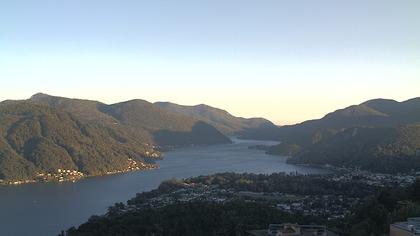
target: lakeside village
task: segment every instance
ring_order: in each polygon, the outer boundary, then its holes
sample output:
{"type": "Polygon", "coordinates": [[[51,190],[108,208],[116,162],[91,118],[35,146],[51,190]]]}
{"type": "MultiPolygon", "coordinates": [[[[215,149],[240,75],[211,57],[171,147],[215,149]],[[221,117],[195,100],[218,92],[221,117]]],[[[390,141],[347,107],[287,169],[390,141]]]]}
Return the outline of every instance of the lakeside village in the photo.
{"type": "Polygon", "coordinates": [[[343,196],[328,195],[310,196],[279,193],[249,192],[251,191],[236,191],[233,189],[222,189],[215,186],[211,186],[199,184],[186,184],[183,188],[152,198],[147,201],[140,204],[128,205],[125,208],[121,209],[121,213],[130,212],[134,212],[150,208],[159,208],[178,203],[183,203],[197,201],[203,202],[204,201],[208,202],[225,203],[229,201],[243,200],[246,202],[263,203],[267,203],[271,206],[288,213],[301,213],[306,216],[314,216],[325,217],[329,219],[333,219],[344,218],[346,214],[349,214],[352,207],[359,203],[361,199],[343,196]]]}
{"type": "MultiPolygon", "coordinates": [[[[5,181],[0,179],[0,184],[7,185],[18,185],[27,183],[46,182],[50,182],[54,181],[59,182],[75,182],[85,177],[89,177],[89,176],[77,170],[65,169],[58,169],[54,172],[42,173],[37,173],[36,178],[29,180],[25,180],[5,181]]],[[[135,160],[131,158],[128,158],[128,162],[126,167],[122,169],[111,171],[104,173],[104,175],[109,175],[128,172],[142,170],[149,170],[158,168],[157,164],[149,163],[145,163],[135,160]]],[[[160,155],[156,153],[152,153],[149,155],[155,158],[160,157],[160,155]]]]}
{"type": "MultiPolygon", "coordinates": [[[[367,185],[377,187],[402,186],[406,186],[414,182],[416,178],[420,178],[420,172],[412,172],[408,174],[390,174],[374,173],[356,168],[341,168],[329,166],[327,168],[336,174],[330,175],[326,175],[326,178],[331,178],[331,180],[339,183],[357,180],[367,185]]],[[[55,181],[62,182],[69,181],[74,182],[89,176],[77,170],[72,170],[62,168],[64,169],[58,169],[54,172],[44,173],[38,173],[35,179],[27,180],[3,181],[5,180],[0,179],[0,185],[16,185],[28,183],[43,182],[55,181]]],[[[128,158],[128,163],[125,168],[104,173],[104,175],[109,175],[141,170],[149,170],[158,168],[158,164],[145,163],[128,158]]],[[[146,155],[155,158],[159,158],[162,156],[155,152],[147,152],[146,155]]],[[[292,206],[281,205],[286,210],[290,208],[297,207],[297,203],[292,206]]],[[[323,197],[328,198],[328,195],[323,197]]]]}
{"type": "Polygon", "coordinates": [[[267,184],[273,176],[269,176],[264,180],[256,180],[242,179],[241,174],[226,173],[213,175],[217,178],[227,175],[234,175],[237,179],[228,184],[220,184],[199,178],[214,178],[210,176],[200,177],[184,180],[170,180],[162,183],[160,187],[153,191],[139,194],[125,205],[119,207],[118,211],[122,214],[129,212],[135,212],[151,208],[161,208],[172,204],[199,201],[222,203],[239,200],[250,202],[266,204],[287,213],[318,217],[330,220],[344,219],[354,207],[360,204],[365,200],[365,196],[370,195],[380,188],[398,186],[407,186],[413,183],[419,175],[395,175],[372,173],[365,171],[348,171],[350,172],[324,175],[301,175],[296,173],[286,174],[274,174],[285,176],[278,179],[279,185],[283,183],[293,187],[267,189],[267,186],[259,187],[257,181],[267,185],[273,185],[272,183],[267,184]],[[285,189],[283,192],[278,189],[285,189]]]}

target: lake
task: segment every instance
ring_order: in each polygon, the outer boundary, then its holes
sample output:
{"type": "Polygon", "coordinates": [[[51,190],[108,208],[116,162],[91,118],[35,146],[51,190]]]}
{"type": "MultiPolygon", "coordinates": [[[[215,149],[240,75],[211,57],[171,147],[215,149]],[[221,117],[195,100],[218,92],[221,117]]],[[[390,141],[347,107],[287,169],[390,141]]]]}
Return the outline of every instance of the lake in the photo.
{"type": "Polygon", "coordinates": [[[161,181],[172,178],[184,178],[221,172],[258,173],[288,172],[311,173],[317,174],[326,173],[324,170],[287,164],[285,157],[266,155],[263,151],[248,149],[248,146],[260,144],[271,145],[276,144],[268,141],[234,140],[234,144],[199,147],[183,148],[165,153],[164,159],[158,162],[160,169],[132,172],[124,174],[87,178],[75,183],[39,183],[16,186],[0,186],[0,234],[9,236],[22,235],[40,236],[57,235],[60,231],[85,222],[92,214],[104,214],[107,208],[117,202],[123,202],[135,196],[137,192],[147,191],[156,188],[161,181]]]}

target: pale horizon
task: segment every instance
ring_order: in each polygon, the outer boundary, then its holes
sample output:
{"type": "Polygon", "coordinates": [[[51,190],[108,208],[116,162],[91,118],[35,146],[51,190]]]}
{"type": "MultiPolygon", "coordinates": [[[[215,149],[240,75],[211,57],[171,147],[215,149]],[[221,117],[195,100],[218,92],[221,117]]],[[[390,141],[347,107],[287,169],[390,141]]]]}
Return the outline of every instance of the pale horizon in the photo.
{"type": "Polygon", "coordinates": [[[235,115],[246,117],[264,117],[280,125],[297,123],[310,119],[320,118],[328,112],[375,98],[388,98],[400,101],[419,96],[420,78],[420,2],[414,0],[392,1],[359,0],[348,2],[303,0],[299,1],[222,1],[216,0],[167,2],[163,1],[146,2],[125,0],[116,2],[79,0],[63,2],[45,0],[37,1],[0,2],[0,77],[1,87],[0,100],[11,99],[24,99],[39,91],[57,96],[83,98],[109,103],[139,98],[151,101],[167,101],[187,105],[203,103],[226,110],[235,115]]]}
{"type": "Polygon", "coordinates": [[[294,235],[392,235],[396,232],[412,232],[420,222],[404,216],[420,217],[420,0],[123,0],[0,0],[0,235],[64,236],[141,235],[249,235],[282,234],[290,231],[294,235]],[[179,105],[155,104],[167,101],[179,105]],[[78,100],[55,99],[49,96],[78,100]]]}
{"type": "MultiPolygon", "coordinates": [[[[319,119],[323,117],[329,113],[344,108],[348,107],[352,105],[357,105],[369,100],[376,99],[389,99],[394,100],[398,102],[402,102],[411,99],[419,97],[420,96],[403,99],[396,99],[385,97],[379,97],[367,99],[353,104],[349,104],[334,108],[316,116],[310,117],[306,119],[294,121],[290,121],[290,122],[282,120],[279,122],[275,120],[271,119],[267,116],[261,115],[262,116],[254,115],[247,115],[246,112],[243,116],[240,112],[230,110],[224,107],[206,103],[199,102],[195,103],[180,103],[175,101],[167,100],[151,100],[144,98],[138,97],[126,98],[121,100],[111,99],[105,97],[102,99],[97,99],[90,96],[85,97],[65,96],[52,93],[42,92],[44,91],[39,91],[25,97],[17,98],[0,99],[0,103],[6,100],[23,100],[28,99],[32,96],[36,94],[41,93],[46,94],[52,96],[63,97],[73,99],[78,99],[96,101],[106,104],[113,104],[132,100],[137,99],[145,100],[145,101],[153,103],[158,102],[169,102],[174,103],[180,105],[193,106],[201,104],[209,105],[209,106],[220,109],[225,110],[231,114],[238,117],[249,118],[264,118],[269,120],[275,124],[280,126],[285,125],[289,125],[298,124],[305,121],[310,120],[319,119]]],[[[308,105],[301,109],[308,109],[312,106],[308,105]]]]}

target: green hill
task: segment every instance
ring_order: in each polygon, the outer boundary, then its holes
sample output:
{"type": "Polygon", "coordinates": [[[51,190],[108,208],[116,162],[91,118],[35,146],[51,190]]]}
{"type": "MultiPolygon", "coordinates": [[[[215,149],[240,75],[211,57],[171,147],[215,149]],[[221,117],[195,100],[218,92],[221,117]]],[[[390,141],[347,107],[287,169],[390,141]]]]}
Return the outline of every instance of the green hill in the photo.
{"type": "Polygon", "coordinates": [[[321,119],[306,121],[300,124],[281,127],[271,131],[270,135],[283,142],[279,145],[268,148],[268,154],[291,155],[290,162],[309,164],[328,164],[342,166],[359,166],[366,169],[389,172],[401,170],[407,170],[411,168],[420,169],[417,158],[420,142],[418,138],[420,119],[420,98],[416,98],[401,102],[383,99],[370,100],[359,105],[354,105],[328,114],[321,119]]]}
{"type": "Polygon", "coordinates": [[[166,102],[158,102],[154,104],[165,110],[175,113],[190,117],[207,123],[217,128],[221,132],[227,135],[250,136],[259,131],[259,130],[272,129],[276,127],[273,123],[265,119],[261,118],[250,118],[248,119],[240,117],[236,117],[232,115],[226,111],[206,105],[202,104],[194,106],[184,106],[172,103],[166,102]]]}
{"type": "Polygon", "coordinates": [[[195,118],[167,111],[151,103],[140,100],[135,100],[109,105],[94,101],[57,97],[44,94],[36,94],[28,100],[14,101],[5,101],[0,103],[0,180],[6,181],[21,180],[32,180],[39,174],[57,173],[58,169],[65,170],[78,171],[86,175],[98,175],[127,170],[135,161],[136,165],[152,163],[159,153],[153,149],[154,144],[175,146],[231,143],[230,139],[221,133],[214,127],[195,118]]]}
{"type": "Polygon", "coordinates": [[[310,120],[294,125],[288,125],[273,129],[265,135],[268,138],[274,138],[285,142],[294,143],[305,146],[310,145],[319,141],[324,138],[334,134],[343,129],[355,127],[393,127],[420,122],[420,98],[415,98],[402,102],[398,102],[393,100],[377,99],[368,101],[358,105],[353,105],[330,113],[320,119],[314,120],[310,120]]]}
{"type": "Polygon", "coordinates": [[[409,125],[400,127],[366,128],[349,128],[306,148],[299,152],[295,153],[289,162],[294,163],[307,163],[320,165],[329,164],[334,166],[353,167],[357,167],[374,171],[392,173],[401,172],[405,172],[413,170],[420,170],[420,126],[416,125],[409,125]]]}
{"type": "Polygon", "coordinates": [[[120,130],[98,124],[89,124],[83,122],[75,116],[67,112],[58,111],[50,107],[38,104],[31,101],[0,102],[0,128],[1,132],[0,143],[0,179],[9,180],[22,180],[34,178],[37,173],[48,173],[55,172],[59,169],[76,170],[89,175],[97,175],[109,172],[123,170],[129,165],[129,158],[142,162],[150,161],[146,153],[153,151],[150,147],[120,130]]]}
{"type": "Polygon", "coordinates": [[[130,134],[140,141],[155,143],[159,145],[167,145],[174,146],[208,144],[228,143],[231,141],[209,124],[208,130],[199,130],[195,128],[201,124],[201,121],[190,116],[168,111],[146,101],[138,99],[109,105],[94,101],[56,97],[43,94],[32,95],[31,100],[62,110],[70,112],[76,115],[88,123],[98,123],[116,128],[130,134]],[[178,134],[182,133],[184,138],[180,140],[178,134]]]}

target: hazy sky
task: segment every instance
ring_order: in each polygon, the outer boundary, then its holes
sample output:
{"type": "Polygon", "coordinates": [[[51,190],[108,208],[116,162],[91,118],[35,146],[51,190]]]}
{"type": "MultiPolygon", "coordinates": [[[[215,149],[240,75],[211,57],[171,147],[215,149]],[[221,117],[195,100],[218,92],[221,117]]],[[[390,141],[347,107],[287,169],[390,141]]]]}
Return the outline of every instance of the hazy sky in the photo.
{"type": "Polygon", "coordinates": [[[0,2],[0,100],[27,98],[37,92],[70,97],[94,99],[109,103],[138,98],[154,101],[169,101],[189,105],[203,103],[226,109],[235,115],[248,117],[263,116],[279,124],[293,123],[313,118],[319,118],[329,111],[369,99],[380,97],[401,100],[420,96],[420,0],[353,0],[349,1],[295,0],[284,1],[278,0],[155,0],[151,1],[105,0],[11,0],[0,2]]]}

